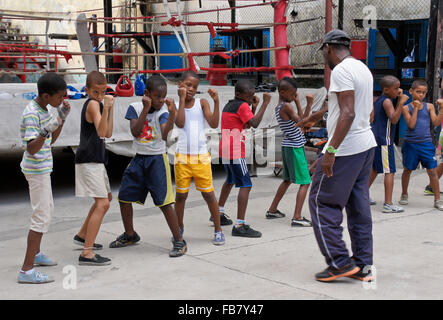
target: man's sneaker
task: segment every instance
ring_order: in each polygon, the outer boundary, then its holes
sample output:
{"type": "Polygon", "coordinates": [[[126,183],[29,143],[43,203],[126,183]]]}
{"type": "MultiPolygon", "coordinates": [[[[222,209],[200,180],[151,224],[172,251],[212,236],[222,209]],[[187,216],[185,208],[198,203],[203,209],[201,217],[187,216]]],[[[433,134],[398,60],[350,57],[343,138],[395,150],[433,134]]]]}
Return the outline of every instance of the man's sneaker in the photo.
{"type": "Polygon", "coordinates": [[[18,278],[18,283],[27,284],[40,284],[54,282],[54,279],[51,277],[38,271],[34,270],[31,274],[28,275],[24,273],[20,272],[19,271],[18,278]]]}
{"type": "Polygon", "coordinates": [[[224,245],[225,243],[225,238],[224,233],[220,231],[221,232],[217,232],[214,234],[214,238],[213,241],[212,241],[214,245],[224,245]]]}
{"type": "Polygon", "coordinates": [[[111,263],[111,259],[103,257],[97,254],[94,254],[96,255],[92,258],[87,258],[80,255],[79,258],[79,265],[88,266],[101,266],[110,265],[111,263]]]}
{"type": "Polygon", "coordinates": [[[241,225],[237,227],[235,226],[233,226],[232,232],[232,236],[247,237],[254,238],[258,238],[262,236],[261,232],[257,231],[253,229],[248,225],[244,224],[241,225]]]}
{"type": "MultiPolygon", "coordinates": [[[[224,213],[220,213],[220,225],[224,226],[227,225],[232,225],[233,223],[233,222],[228,215],[224,213]]],[[[213,221],[212,217],[211,216],[209,219],[212,223],[213,221]]]]}
{"type": "Polygon", "coordinates": [[[385,213],[399,213],[404,211],[404,208],[401,207],[394,204],[390,204],[384,203],[382,212],[385,213]]]}
{"type": "Polygon", "coordinates": [[[346,266],[342,268],[337,269],[331,266],[330,266],[323,271],[315,275],[317,281],[326,282],[330,282],[342,277],[347,277],[351,276],[360,271],[360,268],[357,266],[352,262],[346,266]]]}
{"type": "Polygon", "coordinates": [[[441,211],[443,211],[443,200],[436,200],[434,203],[434,207],[441,211]]]}
{"type": "Polygon", "coordinates": [[[301,220],[291,219],[291,226],[294,227],[312,227],[312,222],[307,219],[303,217],[301,220]]]}
{"type": "Polygon", "coordinates": [[[286,217],[284,216],[286,215],[278,210],[274,212],[267,211],[266,216],[267,219],[271,219],[280,218],[286,217]]]}
{"type": "Polygon", "coordinates": [[[356,279],[361,281],[368,282],[372,282],[374,279],[370,268],[369,267],[367,271],[362,271],[366,269],[365,268],[361,269],[356,273],[349,276],[348,277],[356,279]]]}
{"type": "Polygon", "coordinates": [[[181,240],[183,241],[174,241],[173,246],[174,247],[170,250],[169,255],[171,257],[179,257],[185,254],[187,250],[187,245],[185,240],[181,240]]]}
{"type": "Polygon", "coordinates": [[[57,264],[58,263],[52,260],[47,256],[41,253],[37,255],[36,254],[34,261],[34,265],[41,266],[56,266],[57,264]]]}
{"type": "Polygon", "coordinates": [[[408,205],[408,196],[407,194],[403,194],[402,193],[401,198],[399,202],[399,204],[404,205],[408,205]]]}
{"type": "Polygon", "coordinates": [[[376,201],[370,198],[370,203],[371,207],[372,205],[376,205],[376,201]]]}
{"type": "Polygon", "coordinates": [[[128,236],[125,232],[119,236],[116,240],[110,243],[109,247],[112,248],[119,248],[124,247],[135,244],[141,239],[135,231],[133,236],[128,236]]]}
{"type": "MultiPolygon", "coordinates": [[[[82,246],[84,246],[85,242],[85,240],[77,235],[76,234],[73,240],[75,244],[82,246]]],[[[96,250],[101,250],[103,247],[103,245],[94,243],[93,245],[93,249],[96,250]]]]}

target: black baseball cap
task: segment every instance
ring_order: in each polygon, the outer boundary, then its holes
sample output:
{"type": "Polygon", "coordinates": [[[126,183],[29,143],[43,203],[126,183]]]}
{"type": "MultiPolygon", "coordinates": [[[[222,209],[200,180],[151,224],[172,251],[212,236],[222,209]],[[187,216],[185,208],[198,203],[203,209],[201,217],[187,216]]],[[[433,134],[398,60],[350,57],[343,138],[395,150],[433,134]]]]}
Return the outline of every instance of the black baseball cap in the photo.
{"type": "Polygon", "coordinates": [[[325,35],[323,39],[322,44],[318,50],[324,49],[323,48],[325,44],[340,44],[350,48],[351,40],[347,33],[343,31],[338,29],[334,29],[329,32],[325,35]]]}

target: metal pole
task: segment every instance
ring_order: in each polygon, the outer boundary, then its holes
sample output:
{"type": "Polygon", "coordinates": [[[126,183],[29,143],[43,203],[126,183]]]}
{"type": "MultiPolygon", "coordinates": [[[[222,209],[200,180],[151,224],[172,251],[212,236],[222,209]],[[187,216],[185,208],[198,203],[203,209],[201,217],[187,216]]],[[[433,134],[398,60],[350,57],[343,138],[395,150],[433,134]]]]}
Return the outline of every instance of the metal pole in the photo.
{"type": "Polygon", "coordinates": [[[338,29],[343,30],[343,26],[344,20],[343,22],[344,16],[344,0],[339,0],[338,7],[338,29]]]}
{"type": "MultiPolygon", "coordinates": [[[[104,17],[111,17],[112,19],[112,0],[104,0],[104,17]]],[[[108,37],[105,41],[105,51],[108,53],[112,53],[113,48],[112,47],[112,38],[108,37]]],[[[106,63],[106,68],[113,68],[113,57],[108,55],[105,59],[106,63]]],[[[108,34],[112,34],[113,32],[112,28],[113,24],[109,23],[108,23],[106,24],[105,25],[105,33],[108,34]]],[[[113,76],[108,76],[108,81],[113,82],[114,78],[113,76]]]]}
{"type": "MultiPolygon", "coordinates": [[[[326,2],[325,7],[326,5],[325,14],[325,34],[332,30],[332,18],[333,4],[332,0],[326,0],[326,2]]],[[[326,64],[325,63],[324,80],[324,84],[326,89],[329,90],[330,83],[330,79],[331,71],[328,65],[326,64]]]]}
{"type": "Polygon", "coordinates": [[[429,23],[428,40],[427,65],[426,68],[426,77],[429,86],[428,95],[428,100],[433,103],[439,98],[440,88],[440,67],[442,44],[442,34],[443,0],[431,0],[431,6],[429,23]]]}

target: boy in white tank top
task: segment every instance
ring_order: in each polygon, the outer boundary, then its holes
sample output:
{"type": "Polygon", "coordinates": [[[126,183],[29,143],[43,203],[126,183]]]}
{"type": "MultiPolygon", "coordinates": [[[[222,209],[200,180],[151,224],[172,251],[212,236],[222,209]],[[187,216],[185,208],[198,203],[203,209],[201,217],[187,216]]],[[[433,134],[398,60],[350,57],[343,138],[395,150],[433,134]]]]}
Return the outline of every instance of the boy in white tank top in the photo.
{"type": "Polygon", "coordinates": [[[209,88],[208,93],[214,101],[214,110],[212,113],[207,99],[197,99],[195,96],[199,83],[198,75],[191,71],[184,73],[181,80],[178,84],[179,105],[175,123],[178,128],[179,134],[175,162],[176,197],[175,208],[178,218],[181,231],[183,234],[184,226],[184,209],[192,177],[197,190],[201,192],[204,199],[208,205],[214,224],[215,232],[213,242],[214,245],[224,245],[225,238],[220,225],[220,217],[217,200],[215,196],[212,180],[211,158],[206,146],[205,125],[207,122],[211,128],[217,128],[219,123],[219,99],[217,91],[209,88]]]}

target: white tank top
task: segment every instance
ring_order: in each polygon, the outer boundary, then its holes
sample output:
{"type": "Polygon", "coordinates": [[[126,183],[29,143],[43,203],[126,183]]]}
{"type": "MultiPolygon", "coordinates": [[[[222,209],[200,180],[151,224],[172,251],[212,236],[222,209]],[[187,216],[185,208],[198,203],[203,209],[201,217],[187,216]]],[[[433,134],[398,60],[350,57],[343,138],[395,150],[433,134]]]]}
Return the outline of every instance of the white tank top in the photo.
{"type": "Polygon", "coordinates": [[[178,134],[177,153],[182,154],[205,154],[208,152],[207,150],[205,130],[206,126],[206,122],[200,102],[200,99],[195,99],[193,107],[189,108],[185,108],[185,123],[184,128],[178,128],[178,134]]]}

